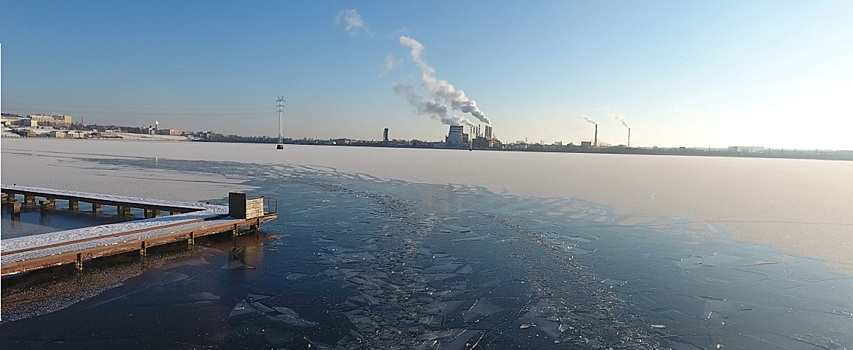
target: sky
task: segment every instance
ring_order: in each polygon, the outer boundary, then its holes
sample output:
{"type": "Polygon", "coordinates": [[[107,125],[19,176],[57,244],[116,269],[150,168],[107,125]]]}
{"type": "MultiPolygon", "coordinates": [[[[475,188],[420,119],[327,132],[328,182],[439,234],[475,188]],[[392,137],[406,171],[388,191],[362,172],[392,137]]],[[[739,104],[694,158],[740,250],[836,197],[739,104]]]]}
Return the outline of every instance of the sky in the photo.
{"type": "Polygon", "coordinates": [[[594,122],[599,126],[599,143],[627,144],[627,127],[631,127],[631,146],[700,147],[753,146],[798,149],[853,149],[853,1],[606,1],[263,1],[241,2],[207,1],[0,1],[0,44],[2,48],[2,112],[19,114],[58,113],[92,124],[147,126],[158,120],[160,127],[194,131],[209,130],[225,134],[276,136],[279,129],[275,98],[284,95],[283,133],[285,137],[381,139],[384,128],[389,128],[391,139],[443,140],[450,123],[492,124],[495,136],[506,143],[518,141],[576,143],[593,140],[594,122]]]}

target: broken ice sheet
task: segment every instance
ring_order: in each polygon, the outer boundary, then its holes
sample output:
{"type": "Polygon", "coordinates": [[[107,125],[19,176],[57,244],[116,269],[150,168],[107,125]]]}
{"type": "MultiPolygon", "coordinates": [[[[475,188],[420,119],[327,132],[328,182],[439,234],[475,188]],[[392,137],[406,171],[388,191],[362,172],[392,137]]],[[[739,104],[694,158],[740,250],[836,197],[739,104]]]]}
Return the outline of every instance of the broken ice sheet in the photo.
{"type": "Polygon", "coordinates": [[[283,307],[274,307],[274,310],[281,313],[270,317],[274,320],[286,323],[286,324],[297,327],[309,327],[317,325],[317,323],[305,320],[299,317],[299,315],[293,310],[289,308],[283,307]]]}
{"type": "Polygon", "coordinates": [[[430,314],[435,315],[447,316],[462,305],[465,302],[461,301],[436,301],[427,305],[423,308],[423,312],[430,314]]]}
{"type": "Polygon", "coordinates": [[[201,293],[196,293],[190,294],[190,298],[196,301],[200,301],[201,302],[206,301],[210,301],[219,300],[220,298],[219,296],[209,292],[199,292],[201,293]]]}
{"type": "Polygon", "coordinates": [[[229,314],[229,318],[232,318],[240,316],[249,315],[257,313],[257,310],[248,305],[248,303],[244,300],[237,303],[232,309],[231,313],[229,314]]]}
{"type": "Polygon", "coordinates": [[[447,264],[438,266],[434,266],[424,269],[424,272],[429,273],[449,273],[455,271],[462,264],[456,263],[449,263],[447,264]]]}
{"type": "Polygon", "coordinates": [[[270,296],[254,294],[250,294],[247,298],[239,301],[232,309],[229,318],[244,316],[253,316],[257,314],[265,316],[271,320],[284,323],[296,327],[309,327],[316,326],[317,323],[303,319],[293,310],[286,307],[265,305],[261,300],[269,299],[270,296]]]}
{"type": "Polygon", "coordinates": [[[484,318],[488,316],[503,310],[504,309],[492,303],[486,298],[481,298],[474,303],[469,309],[463,312],[462,316],[464,321],[469,323],[474,322],[478,322],[484,318]]]}

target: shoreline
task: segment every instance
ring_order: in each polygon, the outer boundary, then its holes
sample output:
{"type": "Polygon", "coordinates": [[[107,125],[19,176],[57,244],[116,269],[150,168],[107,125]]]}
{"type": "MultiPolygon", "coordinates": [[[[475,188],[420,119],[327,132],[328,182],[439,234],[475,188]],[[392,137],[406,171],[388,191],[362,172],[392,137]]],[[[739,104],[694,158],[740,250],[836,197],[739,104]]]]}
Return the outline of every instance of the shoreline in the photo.
{"type": "MultiPolygon", "coordinates": [[[[382,142],[370,140],[352,140],[343,138],[338,140],[356,141],[351,143],[334,143],[330,144],[325,140],[292,140],[282,144],[293,146],[354,147],[404,149],[421,149],[490,152],[551,153],[653,156],[709,157],[756,159],[786,159],[832,161],[853,161],[853,150],[813,149],[801,149],[767,148],[761,151],[744,151],[719,148],[687,147],[656,147],[596,146],[592,147],[569,145],[551,145],[527,144],[522,148],[511,148],[507,149],[487,148],[478,149],[399,144],[392,143],[388,144],[382,142]]],[[[3,136],[4,139],[42,139],[85,141],[102,141],[187,142],[262,145],[275,145],[276,142],[226,141],[193,140],[185,136],[148,135],[143,134],[115,133],[119,136],[78,139],[43,137],[15,137],[3,136]]]]}

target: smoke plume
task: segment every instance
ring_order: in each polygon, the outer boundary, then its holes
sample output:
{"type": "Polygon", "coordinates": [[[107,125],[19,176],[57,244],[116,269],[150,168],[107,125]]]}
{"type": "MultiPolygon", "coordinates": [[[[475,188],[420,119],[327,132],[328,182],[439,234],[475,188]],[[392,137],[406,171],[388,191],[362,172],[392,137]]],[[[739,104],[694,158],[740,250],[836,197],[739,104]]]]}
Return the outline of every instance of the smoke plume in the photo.
{"type": "MultiPolygon", "coordinates": [[[[437,79],[433,68],[428,65],[422,58],[422,54],[425,49],[423,45],[416,40],[406,36],[401,36],[399,40],[401,44],[410,48],[413,61],[417,64],[421,71],[422,75],[422,85],[431,95],[430,103],[444,107],[445,110],[454,110],[470,114],[485,124],[490,124],[490,121],[478,107],[474,100],[470,100],[462,90],[457,90],[452,84],[445,80],[437,79]]],[[[465,118],[459,117],[452,118],[466,120],[466,124],[471,124],[465,118]]],[[[395,86],[394,91],[402,95],[395,86]]],[[[412,99],[407,98],[411,104],[412,99]]],[[[415,106],[420,109],[420,104],[415,106]]]]}
{"type": "Polygon", "coordinates": [[[621,114],[615,114],[614,117],[617,121],[621,122],[623,126],[627,128],[629,127],[626,120],[625,119],[621,114]]]}
{"type": "Polygon", "coordinates": [[[588,122],[592,124],[597,124],[596,122],[589,117],[581,114],[578,115],[578,116],[588,122]]]}
{"type": "Polygon", "coordinates": [[[464,117],[456,115],[448,115],[447,106],[435,101],[426,101],[420,96],[416,92],[414,87],[410,85],[398,84],[393,87],[394,92],[403,97],[413,106],[415,106],[419,115],[426,115],[433,119],[438,120],[444,124],[457,126],[460,125],[466,125],[473,126],[474,124],[464,117]]]}
{"type": "Polygon", "coordinates": [[[372,35],[365,22],[355,9],[347,9],[339,12],[335,20],[337,25],[345,24],[346,30],[350,35],[354,36],[358,35],[359,30],[363,30],[367,33],[372,35]]]}

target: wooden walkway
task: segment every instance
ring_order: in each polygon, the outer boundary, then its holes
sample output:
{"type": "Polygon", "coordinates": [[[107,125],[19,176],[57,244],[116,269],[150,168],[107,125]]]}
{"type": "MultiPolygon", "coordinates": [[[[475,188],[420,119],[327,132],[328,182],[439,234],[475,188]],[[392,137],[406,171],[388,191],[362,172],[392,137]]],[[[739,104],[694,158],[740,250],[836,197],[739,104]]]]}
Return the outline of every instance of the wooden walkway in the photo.
{"type": "MultiPolygon", "coordinates": [[[[48,267],[74,263],[81,271],[85,261],[101,257],[136,251],[145,257],[148,248],[169,243],[184,241],[191,245],[197,237],[228,232],[235,236],[243,232],[259,230],[260,225],[277,218],[277,213],[272,210],[264,210],[262,215],[251,218],[236,218],[229,215],[229,207],[199,203],[187,203],[67,191],[2,185],[4,200],[17,201],[16,197],[25,196],[24,203],[35,205],[35,198],[45,198],[39,205],[43,208],[54,208],[56,200],[89,202],[104,205],[114,205],[118,208],[143,208],[147,219],[14,238],[4,239],[0,253],[0,275],[7,276],[48,267]],[[159,217],[160,212],[166,212],[174,215],[159,217]]],[[[119,216],[126,210],[129,214],[129,209],[118,209],[119,216]]],[[[74,210],[70,204],[68,210],[74,210]]]]}

